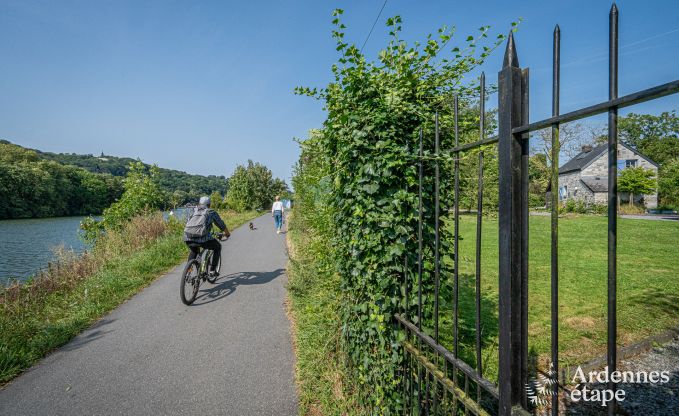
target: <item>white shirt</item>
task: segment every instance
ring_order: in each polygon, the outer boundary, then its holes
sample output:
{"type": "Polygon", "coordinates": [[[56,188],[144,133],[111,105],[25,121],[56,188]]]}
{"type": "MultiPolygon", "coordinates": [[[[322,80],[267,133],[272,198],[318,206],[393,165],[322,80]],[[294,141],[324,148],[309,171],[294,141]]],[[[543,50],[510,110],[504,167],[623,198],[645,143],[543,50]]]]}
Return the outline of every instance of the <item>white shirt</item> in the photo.
{"type": "Polygon", "coordinates": [[[283,203],[280,201],[275,201],[273,204],[272,209],[272,213],[273,213],[277,210],[281,211],[282,212],[284,211],[283,207],[283,203]]]}

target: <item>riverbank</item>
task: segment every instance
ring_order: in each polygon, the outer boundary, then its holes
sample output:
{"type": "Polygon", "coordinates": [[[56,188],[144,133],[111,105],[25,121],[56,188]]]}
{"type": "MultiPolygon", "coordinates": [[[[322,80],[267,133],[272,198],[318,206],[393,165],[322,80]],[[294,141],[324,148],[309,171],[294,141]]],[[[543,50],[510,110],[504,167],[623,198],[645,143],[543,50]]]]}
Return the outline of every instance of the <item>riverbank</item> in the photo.
{"type": "MultiPolygon", "coordinates": [[[[158,214],[143,221],[134,221],[118,232],[109,234],[95,249],[95,254],[64,260],[55,271],[26,285],[0,289],[0,384],[7,382],[56,348],[64,344],[104,315],[115,308],[165,272],[180,263],[188,253],[181,237],[182,227],[179,222],[166,221],[158,214]]],[[[229,228],[234,228],[257,216],[255,212],[223,213],[223,217],[229,228]]],[[[167,300],[179,302],[178,298],[167,300]]]]}

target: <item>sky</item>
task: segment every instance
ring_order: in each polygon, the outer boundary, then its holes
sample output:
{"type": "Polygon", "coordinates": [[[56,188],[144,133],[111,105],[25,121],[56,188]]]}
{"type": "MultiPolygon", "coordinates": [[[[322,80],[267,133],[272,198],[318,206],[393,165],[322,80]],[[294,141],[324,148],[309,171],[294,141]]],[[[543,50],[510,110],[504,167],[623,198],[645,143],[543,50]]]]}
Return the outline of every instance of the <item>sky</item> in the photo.
{"type": "MultiPolygon", "coordinates": [[[[310,129],[322,127],[324,115],[322,102],[292,94],[296,86],[324,87],[331,79],[330,68],[338,56],[330,35],[332,9],[343,8],[348,41],[361,45],[367,40],[364,51],[371,60],[387,44],[386,18],[399,14],[403,20],[403,40],[420,41],[443,25],[455,26],[459,42],[451,41],[450,47],[461,44],[482,25],[491,25],[491,34],[508,33],[511,21],[522,19],[515,37],[521,67],[530,67],[530,117],[532,122],[551,115],[551,68],[552,32],[557,22],[561,29],[562,70],[561,113],[608,99],[608,15],[611,2],[596,0],[525,1],[389,0],[336,1],[317,0],[249,1],[93,0],[71,1],[0,0],[0,138],[20,145],[46,151],[138,157],[145,162],[198,174],[230,175],[236,167],[250,159],[267,165],[275,175],[289,181],[299,150],[294,138],[305,139],[310,129]],[[367,36],[383,4],[384,8],[371,36],[367,36]]],[[[623,0],[617,3],[620,11],[620,95],[679,79],[679,2],[623,0]]],[[[678,108],[679,96],[671,96],[622,111],[657,113],[678,108]]],[[[494,84],[502,62],[503,48],[496,50],[483,67],[489,82],[494,84]]],[[[496,106],[497,96],[490,97],[487,108],[496,106]]],[[[470,80],[479,75],[477,71],[468,75],[470,80]]],[[[589,121],[603,122],[602,116],[589,121]]]]}

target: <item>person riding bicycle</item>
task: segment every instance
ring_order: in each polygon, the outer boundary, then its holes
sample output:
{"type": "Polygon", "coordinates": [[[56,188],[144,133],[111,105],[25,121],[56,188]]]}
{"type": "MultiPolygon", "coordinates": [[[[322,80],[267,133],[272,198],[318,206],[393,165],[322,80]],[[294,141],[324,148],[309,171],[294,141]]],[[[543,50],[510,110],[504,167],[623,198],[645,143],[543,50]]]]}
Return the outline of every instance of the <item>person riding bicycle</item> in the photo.
{"type": "Polygon", "coordinates": [[[190,250],[188,261],[195,259],[200,254],[200,248],[213,250],[212,261],[210,267],[210,275],[212,276],[219,273],[215,271],[219,263],[221,252],[221,243],[211,234],[213,224],[222,231],[225,237],[229,237],[230,233],[226,225],[217,212],[210,209],[211,201],[208,196],[204,196],[199,199],[199,204],[195,209],[187,221],[184,231],[184,241],[190,250]]]}

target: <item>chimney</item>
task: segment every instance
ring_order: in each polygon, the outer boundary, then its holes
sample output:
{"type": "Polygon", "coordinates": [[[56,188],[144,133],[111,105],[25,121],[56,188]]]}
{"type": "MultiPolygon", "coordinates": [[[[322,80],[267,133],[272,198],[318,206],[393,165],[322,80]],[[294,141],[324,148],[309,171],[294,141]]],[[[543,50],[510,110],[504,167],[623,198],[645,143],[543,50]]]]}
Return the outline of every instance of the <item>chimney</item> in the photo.
{"type": "Polygon", "coordinates": [[[594,148],[590,145],[582,145],[581,149],[582,153],[588,153],[592,151],[593,149],[594,148]]]}

